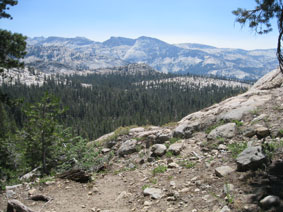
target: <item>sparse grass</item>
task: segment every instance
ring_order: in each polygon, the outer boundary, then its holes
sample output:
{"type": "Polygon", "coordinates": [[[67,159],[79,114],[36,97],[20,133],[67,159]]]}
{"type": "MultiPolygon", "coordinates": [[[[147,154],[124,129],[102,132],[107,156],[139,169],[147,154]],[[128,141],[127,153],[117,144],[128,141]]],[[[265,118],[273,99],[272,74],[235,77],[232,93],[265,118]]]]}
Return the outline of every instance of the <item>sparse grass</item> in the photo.
{"type": "Polygon", "coordinates": [[[145,189],[150,187],[150,186],[146,184],[142,186],[142,190],[146,190],[145,189]]]}
{"type": "Polygon", "coordinates": [[[217,149],[218,146],[218,142],[214,142],[210,141],[211,142],[204,142],[203,141],[202,146],[207,148],[210,149],[217,149]]]}
{"type": "Polygon", "coordinates": [[[171,174],[169,177],[168,175],[168,180],[172,180],[173,178],[173,176],[171,174]]]}
{"type": "Polygon", "coordinates": [[[236,143],[228,144],[228,150],[232,153],[232,157],[235,158],[246,148],[247,148],[247,142],[239,142],[241,143],[236,143]]]}
{"type": "Polygon", "coordinates": [[[196,162],[192,162],[188,160],[182,160],[184,161],[180,161],[178,164],[183,167],[188,169],[193,168],[196,164],[196,162]]]}
{"type": "Polygon", "coordinates": [[[149,182],[152,184],[157,184],[158,180],[155,178],[150,178],[149,182]]]}
{"type": "Polygon", "coordinates": [[[39,183],[42,184],[46,183],[46,182],[54,180],[54,177],[51,176],[47,176],[39,179],[39,183]]]}
{"type": "Polygon", "coordinates": [[[146,153],[143,151],[139,151],[139,157],[142,158],[144,157],[146,153]]]}
{"type": "Polygon", "coordinates": [[[138,141],[143,141],[144,139],[145,138],[139,137],[140,138],[136,137],[134,137],[132,138],[138,141]]]}
{"type": "Polygon", "coordinates": [[[239,127],[243,126],[243,122],[238,120],[233,120],[232,122],[236,124],[237,127],[239,127]]]}
{"type": "Polygon", "coordinates": [[[176,122],[171,122],[167,123],[161,126],[164,127],[175,127],[179,124],[176,122]]]}
{"type": "Polygon", "coordinates": [[[274,110],[281,111],[283,110],[283,107],[279,105],[275,105],[273,108],[274,110]]]}
{"type": "Polygon", "coordinates": [[[234,203],[234,196],[231,191],[229,185],[230,184],[225,183],[225,185],[224,185],[226,189],[226,197],[227,203],[231,205],[232,204],[234,203]]]}
{"type": "Polygon", "coordinates": [[[165,173],[167,170],[167,166],[163,165],[159,165],[158,167],[154,168],[152,172],[153,176],[154,176],[159,173],[165,173]]]}
{"type": "Polygon", "coordinates": [[[263,150],[264,152],[270,160],[273,158],[274,154],[278,151],[282,151],[283,149],[283,139],[279,140],[281,141],[275,141],[273,140],[272,142],[266,143],[263,144],[263,150]]]}
{"type": "Polygon", "coordinates": [[[143,146],[139,144],[139,145],[136,146],[136,151],[139,152],[144,148],[143,146]]]}
{"type": "Polygon", "coordinates": [[[250,113],[255,116],[259,115],[259,110],[257,109],[253,109],[255,110],[251,110],[250,113]]]}
{"type": "MultiPolygon", "coordinates": [[[[170,158],[174,156],[172,152],[171,151],[167,151],[165,155],[166,157],[170,158]]],[[[167,148],[168,148],[168,147],[167,146],[167,148]]]]}
{"type": "Polygon", "coordinates": [[[216,138],[218,142],[216,143],[219,144],[223,144],[225,142],[225,138],[217,136],[219,137],[216,138]]]}
{"type": "Polygon", "coordinates": [[[132,171],[136,170],[137,166],[136,168],[136,164],[135,167],[131,168],[122,168],[114,171],[113,173],[114,175],[118,175],[120,173],[125,172],[132,171]]]}
{"type": "Polygon", "coordinates": [[[215,158],[212,156],[206,161],[209,163],[211,163],[215,158]]]}
{"type": "Polygon", "coordinates": [[[176,137],[172,138],[169,139],[171,145],[172,144],[173,144],[179,141],[180,140],[182,139],[178,138],[174,138],[176,137]]]}

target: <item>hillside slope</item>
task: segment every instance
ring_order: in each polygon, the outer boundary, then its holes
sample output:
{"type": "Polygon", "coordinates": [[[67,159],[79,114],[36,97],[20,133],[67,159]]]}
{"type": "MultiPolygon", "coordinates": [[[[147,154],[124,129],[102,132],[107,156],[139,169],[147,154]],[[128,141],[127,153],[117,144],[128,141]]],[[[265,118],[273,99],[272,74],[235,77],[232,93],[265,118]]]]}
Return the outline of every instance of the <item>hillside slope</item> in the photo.
{"type": "Polygon", "coordinates": [[[86,184],[82,184],[68,180],[56,178],[40,184],[29,183],[20,185],[16,188],[8,188],[6,194],[1,195],[0,202],[0,210],[5,208],[8,199],[16,198],[35,211],[83,211],[124,212],[132,211],[169,212],[213,212],[240,211],[283,211],[283,177],[282,173],[283,139],[283,100],[282,96],[283,88],[283,74],[278,70],[274,70],[260,80],[247,92],[238,96],[230,98],[218,104],[189,115],[176,124],[172,124],[162,127],[150,126],[120,129],[89,143],[89,148],[101,148],[101,163],[96,164],[96,170],[101,171],[92,175],[93,181],[86,184]],[[51,201],[44,203],[27,200],[28,195],[42,194],[52,197],[51,201]],[[245,153],[245,164],[240,162],[245,153]],[[257,149],[253,156],[251,149],[257,149]],[[241,152],[248,147],[249,151],[241,152]],[[112,157],[108,157],[111,153],[112,157]]]}
{"type": "Polygon", "coordinates": [[[52,37],[44,38],[32,38],[28,39],[27,54],[24,60],[27,64],[43,71],[51,73],[67,73],[75,71],[86,71],[99,68],[103,68],[126,65],[130,63],[144,63],[161,72],[168,73],[186,73],[202,75],[215,75],[241,79],[257,79],[278,66],[275,49],[253,50],[233,49],[219,48],[198,44],[183,44],[173,45],[154,38],[142,36],[136,39],[132,39],[119,37],[112,37],[108,40],[102,43],[89,40],[81,37],[71,38],[52,37]]]}

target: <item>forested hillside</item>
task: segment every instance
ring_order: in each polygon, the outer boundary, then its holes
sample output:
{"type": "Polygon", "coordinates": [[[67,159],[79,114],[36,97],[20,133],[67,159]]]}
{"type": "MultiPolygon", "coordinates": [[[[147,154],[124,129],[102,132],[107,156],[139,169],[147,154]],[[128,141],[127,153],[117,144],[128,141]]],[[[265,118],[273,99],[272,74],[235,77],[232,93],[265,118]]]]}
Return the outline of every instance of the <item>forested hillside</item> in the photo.
{"type": "MultiPolygon", "coordinates": [[[[60,100],[62,107],[68,107],[67,111],[61,119],[62,124],[72,127],[74,135],[80,135],[89,139],[93,139],[112,131],[120,126],[153,124],[154,125],[162,125],[169,122],[173,122],[188,114],[246,90],[240,83],[232,86],[232,83],[209,82],[210,78],[198,78],[199,84],[192,86],[192,83],[183,81],[181,77],[177,80],[175,75],[170,75],[154,72],[150,72],[145,75],[141,73],[137,73],[133,75],[124,73],[112,74],[91,74],[84,76],[77,75],[49,77],[42,86],[33,85],[29,86],[16,82],[15,85],[3,84],[1,90],[5,93],[12,99],[16,99],[21,98],[23,101],[22,106],[28,103],[38,102],[45,92],[56,95],[60,100]]],[[[10,114],[10,118],[14,119],[17,127],[22,127],[25,118],[18,106],[6,107],[10,114]]],[[[198,79],[190,78],[193,83],[198,79]]]]}

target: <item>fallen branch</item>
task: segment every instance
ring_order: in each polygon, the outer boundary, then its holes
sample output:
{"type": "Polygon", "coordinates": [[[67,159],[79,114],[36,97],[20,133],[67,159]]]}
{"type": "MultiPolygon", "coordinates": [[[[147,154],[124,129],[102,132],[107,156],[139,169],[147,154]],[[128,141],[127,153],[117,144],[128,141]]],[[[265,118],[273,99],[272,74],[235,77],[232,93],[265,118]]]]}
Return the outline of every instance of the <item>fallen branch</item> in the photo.
{"type": "Polygon", "coordinates": [[[9,200],[8,203],[7,208],[7,212],[35,212],[29,208],[19,201],[17,200],[9,200]]]}

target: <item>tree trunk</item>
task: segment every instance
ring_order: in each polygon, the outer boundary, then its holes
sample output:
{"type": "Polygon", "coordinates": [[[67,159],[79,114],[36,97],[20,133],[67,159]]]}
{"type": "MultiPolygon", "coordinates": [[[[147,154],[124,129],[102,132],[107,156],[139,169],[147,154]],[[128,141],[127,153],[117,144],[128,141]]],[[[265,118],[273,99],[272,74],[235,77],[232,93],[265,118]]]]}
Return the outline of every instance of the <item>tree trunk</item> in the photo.
{"type": "Polygon", "coordinates": [[[281,50],[281,42],[283,34],[283,12],[281,12],[281,13],[278,25],[279,34],[277,46],[277,56],[279,63],[279,67],[282,74],[283,72],[283,56],[281,50]]]}
{"type": "Polygon", "coordinates": [[[41,135],[42,151],[42,173],[45,174],[47,173],[46,166],[46,151],[45,138],[44,133],[43,131],[41,135]]]}

